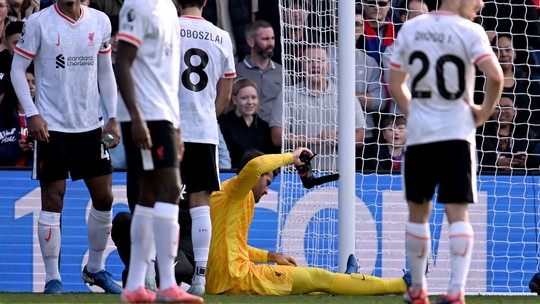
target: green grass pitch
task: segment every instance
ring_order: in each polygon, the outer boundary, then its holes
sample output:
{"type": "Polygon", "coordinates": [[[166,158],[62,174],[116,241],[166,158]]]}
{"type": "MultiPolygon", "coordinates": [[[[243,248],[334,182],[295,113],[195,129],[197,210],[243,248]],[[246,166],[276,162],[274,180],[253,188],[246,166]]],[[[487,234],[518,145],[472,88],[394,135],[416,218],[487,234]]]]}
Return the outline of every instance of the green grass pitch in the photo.
{"type": "MultiPolygon", "coordinates": [[[[204,295],[205,303],[214,304],[228,303],[243,304],[271,304],[275,303],[294,304],[332,304],[361,303],[378,304],[403,303],[401,296],[347,296],[313,295],[281,296],[237,296],[215,295],[204,295]]],[[[79,304],[88,303],[119,303],[119,296],[97,293],[68,293],[61,295],[44,295],[40,293],[0,293],[0,303],[75,303],[79,304]]],[[[537,296],[467,296],[467,304],[501,304],[505,303],[518,304],[527,304],[540,303],[540,298],[537,296]]]]}

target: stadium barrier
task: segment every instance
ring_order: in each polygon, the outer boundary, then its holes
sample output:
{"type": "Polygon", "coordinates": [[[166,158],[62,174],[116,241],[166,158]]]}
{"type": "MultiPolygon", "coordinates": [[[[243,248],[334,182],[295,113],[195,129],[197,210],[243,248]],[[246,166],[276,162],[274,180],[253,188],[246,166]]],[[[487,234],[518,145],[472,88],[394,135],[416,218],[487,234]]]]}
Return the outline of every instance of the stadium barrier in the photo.
{"type": "MultiPolygon", "coordinates": [[[[479,203],[471,206],[471,218],[475,231],[475,246],[466,293],[482,294],[499,293],[528,293],[528,282],[538,268],[539,246],[539,196],[537,188],[530,185],[538,185],[538,176],[493,176],[479,176],[479,203]]],[[[40,207],[39,182],[30,180],[28,171],[0,171],[0,292],[39,292],[43,290],[45,276],[37,235],[37,223],[40,207]]],[[[356,198],[356,253],[360,263],[360,272],[387,277],[402,276],[401,268],[406,268],[404,250],[404,228],[407,211],[401,190],[401,175],[365,175],[357,174],[356,198]]],[[[321,238],[318,244],[307,244],[309,235],[314,233],[324,236],[326,228],[337,232],[337,188],[317,187],[310,191],[301,193],[283,223],[284,242],[281,247],[285,253],[302,252],[294,255],[303,266],[328,265],[327,269],[333,271],[337,270],[337,256],[327,250],[338,247],[328,242],[338,242],[332,238],[321,238]],[[324,229],[311,223],[310,219],[322,213],[328,213],[332,219],[324,229]],[[325,200],[327,204],[309,204],[312,195],[325,200]],[[318,255],[304,248],[316,248],[318,255]]],[[[63,239],[61,253],[61,272],[65,292],[84,292],[94,289],[83,284],[81,273],[88,256],[86,226],[91,203],[83,181],[68,182],[62,221],[63,239]]],[[[271,192],[256,206],[254,220],[249,237],[250,245],[275,252],[277,246],[279,181],[281,174],[271,186],[271,192]]],[[[449,267],[447,233],[444,216],[441,208],[435,208],[431,218],[433,241],[433,253],[428,280],[434,293],[442,291],[446,288],[449,267]]],[[[113,191],[115,196],[114,213],[128,210],[127,205],[124,171],[113,174],[113,191]]],[[[123,266],[111,240],[106,251],[106,267],[119,281],[123,266]]],[[[219,175],[222,181],[232,177],[232,172],[219,175]]]]}

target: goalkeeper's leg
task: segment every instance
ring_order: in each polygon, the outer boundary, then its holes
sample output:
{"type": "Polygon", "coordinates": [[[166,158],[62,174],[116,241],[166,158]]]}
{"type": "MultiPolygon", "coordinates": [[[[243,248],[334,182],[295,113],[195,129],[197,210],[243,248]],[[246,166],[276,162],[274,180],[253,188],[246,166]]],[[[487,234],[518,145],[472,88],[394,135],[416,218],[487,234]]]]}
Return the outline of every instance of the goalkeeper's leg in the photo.
{"type": "Polygon", "coordinates": [[[295,267],[293,284],[291,294],[305,294],[315,292],[324,292],[332,294],[347,295],[371,295],[394,294],[400,294],[406,291],[407,287],[405,280],[402,278],[388,279],[384,279],[377,277],[360,274],[349,274],[333,273],[323,269],[315,268],[295,267]]]}

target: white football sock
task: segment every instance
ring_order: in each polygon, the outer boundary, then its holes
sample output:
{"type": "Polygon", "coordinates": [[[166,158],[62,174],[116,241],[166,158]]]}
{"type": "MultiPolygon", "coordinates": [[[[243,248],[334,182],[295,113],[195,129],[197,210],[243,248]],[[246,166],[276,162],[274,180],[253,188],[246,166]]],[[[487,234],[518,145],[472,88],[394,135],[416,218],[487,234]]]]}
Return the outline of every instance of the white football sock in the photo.
{"type": "Polygon", "coordinates": [[[417,223],[407,222],[406,227],[406,235],[405,239],[406,243],[406,252],[408,260],[412,283],[412,287],[415,292],[417,292],[422,289],[427,292],[427,284],[425,275],[428,258],[431,248],[431,241],[430,228],[428,223],[417,223]]]}
{"type": "Polygon", "coordinates": [[[210,206],[201,206],[199,207],[191,208],[190,213],[192,220],[192,237],[195,265],[195,269],[192,284],[205,284],[205,275],[212,232],[212,228],[210,216],[210,206]]]}
{"type": "Polygon", "coordinates": [[[103,259],[103,255],[107,245],[110,236],[112,225],[112,211],[98,211],[92,206],[89,216],[88,223],[89,257],[88,255],[87,270],[91,273],[95,273],[104,269],[103,259]]]}
{"type": "Polygon", "coordinates": [[[154,216],[153,227],[155,235],[160,237],[155,237],[156,253],[158,263],[160,284],[160,290],[164,290],[172,286],[177,284],[174,269],[174,264],[177,254],[179,238],[179,230],[178,217],[179,207],[175,204],[160,202],[156,202],[154,206],[154,216]]]}
{"type": "Polygon", "coordinates": [[[41,211],[38,220],[38,237],[46,274],[45,282],[48,282],[53,279],[61,280],[59,269],[59,256],[61,244],[61,236],[60,223],[61,213],[45,211],[41,211]]]}
{"type": "Polygon", "coordinates": [[[153,223],[153,208],[137,205],[136,205],[133,213],[130,231],[131,231],[131,247],[129,269],[126,285],[126,288],[131,291],[136,291],[140,286],[145,287],[145,277],[148,266],[153,264],[150,260],[155,257],[151,256],[154,251],[154,232],[152,227],[153,223]]]}
{"type": "Polygon", "coordinates": [[[450,282],[448,290],[448,294],[453,296],[457,295],[461,292],[464,293],[464,287],[468,275],[473,248],[474,238],[474,234],[472,226],[469,222],[459,221],[450,225],[449,230],[449,244],[451,256],[451,269],[452,269],[450,282]]]}

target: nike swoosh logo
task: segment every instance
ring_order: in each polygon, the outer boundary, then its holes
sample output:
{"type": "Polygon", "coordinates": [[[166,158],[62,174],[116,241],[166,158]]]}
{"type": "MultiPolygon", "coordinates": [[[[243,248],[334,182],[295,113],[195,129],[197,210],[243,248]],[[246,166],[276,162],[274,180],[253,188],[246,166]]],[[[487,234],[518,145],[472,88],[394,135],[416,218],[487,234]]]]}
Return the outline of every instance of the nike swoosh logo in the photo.
{"type": "Polygon", "coordinates": [[[48,240],[49,242],[52,234],[52,227],[49,227],[49,231],[48,236],[43,239],[48,242],[48,240]]]}
{"type": "Polygon", "coordinates": [[[425,245],[423,245],[422,250],[420,254],[421,255],[416,256],[418,257],[416,258],[423,259],[425,255],[425,250],[426,252],[425,247],[425,245]]]}
{"type": "Polygon", "coordinates": [[[463,253],[458,254],[462,257],[465,257],[467,255],[468,251],[469,243],[467,242],[466,246],[463,252],[463,253]]]}

